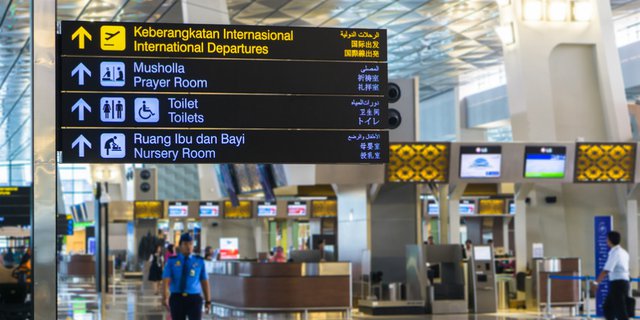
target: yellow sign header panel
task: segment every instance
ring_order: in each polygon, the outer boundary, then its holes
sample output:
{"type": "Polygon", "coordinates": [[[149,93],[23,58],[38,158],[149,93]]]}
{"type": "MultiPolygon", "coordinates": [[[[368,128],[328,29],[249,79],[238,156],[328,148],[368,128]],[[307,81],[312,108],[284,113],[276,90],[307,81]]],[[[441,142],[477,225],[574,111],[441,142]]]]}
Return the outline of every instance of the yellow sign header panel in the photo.
{"type": "Polygon", "coordinates": [[[395,143],[390,145],[390,160],[387,166],[387,176],[389,182],[405,182],[424,183],[428,182],[441,183],[448,183],[449,170],[450,144],[446,143],[395,143]]]}
{"type": "Polygon", "coordinates": [[[135,219],[162,219],[164,214],[164,205],[162,201],[134,201],[134,215],[135,219]]]}
{"type": "Polygon", "coordinates": [[[159,24],[108,22],[62,21],[61,26],[62,35],[60,45],[61,55],[111,55],[169,57],[232,58],[292,59],[315,60],[371,61],[387,61],[387,35],[385,29],[356,29],[267,26],[177,24],[159,24]]]}
{"type": "Polygon", "coordinates": [[[578,143],[576,149],[575,182],[595,182],[624,183],[630,183],[634,181],[635,172],[636,144],[632,143],[578,143]]]}
{"type": "Polygon", "coordinates": [[[252,201],[242,200],[239,202],[239,206],[233,208],[232,201],[224,201],[224,217],[227,219],[252,219],[252,201]]]}
{"type": "Polygon", "coordinates": [[[317,218],[333,218],[337,217],[337,200],[313,200],[312,203],[312,209],[311,213],[312,217],[317,218]]]}
{"type": "Polygon", "coordinates": [[[479,199],[479,209],[478,213],[481,214],[494,215],[498,215],[505,214],[507,207],[506,209],[505,203],[505,199],[479,199]]]}

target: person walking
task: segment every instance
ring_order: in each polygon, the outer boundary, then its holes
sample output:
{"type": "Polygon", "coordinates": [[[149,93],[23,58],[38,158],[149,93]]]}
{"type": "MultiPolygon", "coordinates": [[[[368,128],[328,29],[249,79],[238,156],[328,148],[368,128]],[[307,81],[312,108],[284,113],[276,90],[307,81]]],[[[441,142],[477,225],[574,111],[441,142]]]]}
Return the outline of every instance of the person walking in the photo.
{"type": "Polygon", "coordinates": [[[202,315],[203,295],[205,304],[205,313],[208,313],[211,306],[208,276],[205,270],[204,259],[200,256],[193,255],[194,246],[193,239],[189,233],[185,233],[181,235],[179,242],[179,254],[169,259],[166,264],[163,272],[164,286],[162,304],[170,310],[172,320],[200,320],[202,315]]]}
{"type": "Polygon", "coordinates": [[[157,245],[155,253],[151,255],[149,259],[150,265],[148,279],[150,282],[154,283],[155,294],[158,295],[160,294],[161,284],[163,272],[164,257],[162,253],[162,249],[163,249],[162,245],[157,245]]]}
{"type": "Polygon", "coordinates": [[[607,234],[607,243],[610,249],[607,261],[601,273],[593,284],[597,287],[608,276],[610,282],[609,291],[604,303],[604,315],[607,320],[626,320],[630,318],[627,312],[627,300],[629,292],[629,283],[630,279],[629,270],[629,254],[620,246],[621,240],[620,232],[612,231],[607,234]]]}

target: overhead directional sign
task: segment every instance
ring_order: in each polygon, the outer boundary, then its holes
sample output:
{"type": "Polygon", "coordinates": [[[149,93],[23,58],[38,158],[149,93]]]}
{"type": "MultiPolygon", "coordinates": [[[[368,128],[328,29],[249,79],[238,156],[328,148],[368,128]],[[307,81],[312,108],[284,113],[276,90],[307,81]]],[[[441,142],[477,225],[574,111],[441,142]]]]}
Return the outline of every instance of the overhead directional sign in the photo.
{"type": "Polygon", "coordinates": [[[287,128],[293,125],[297,128],[352,129],[385,129],[387,125],[387,109],[383,98],[373,97],[294,95],[250,95],[228,94],[182,94],[166,93],[162,94],[93,92],[95,93],[73,93],[63,94],[61,100],[60,125],[64,127],[177,127],[186,128],[195,127],[218,128],[287,128]]]}
{"type": "Polygon", "coordinates": [[[386,44],[386,30],[212,25],[113,23],[97,23],[63,20],[58,38],[57,83],[58,147],[63,162],[232,163],[383,163],[388,161],[388,118],[386,44]]]}
{"type": "Polygon", "coordinates": [[[291,60],[368,61],[387,61],[387,39],[386,30],[380,29],[313,28],[301,27],[253,26],[174,24],[117,23],[91,23],[80,21],[63,21],[61,26],[63,35],[60,39],[59,54],[65,55],[122,56],[151,57],[204,57],[228,59],[249,58],[291,60]],[[92,35],[99,36],[100,41],[92,41],[92,35]]]}
{"type": "Polygon", "coordinates": [[[354,131],[325,131],[301,130],[293,134],[288,130],[214,130],[126,129],[67,129],[60,134],[63,141],[75,141],[71,144],[63,144],[63,162],[77,162],[81,161],[95,163],[108,161],[118,163],[252,163],[275,162],[314,163],[353,162],[355,158],[359,163],[376,163],[388,160],[388,132],[354,131]]]}

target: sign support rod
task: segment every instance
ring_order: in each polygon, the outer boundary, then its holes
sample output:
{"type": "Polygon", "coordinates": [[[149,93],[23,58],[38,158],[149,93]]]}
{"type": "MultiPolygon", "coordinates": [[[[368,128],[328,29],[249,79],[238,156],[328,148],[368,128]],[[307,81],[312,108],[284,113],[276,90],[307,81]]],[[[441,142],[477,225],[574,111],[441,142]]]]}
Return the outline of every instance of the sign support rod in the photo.
{"type": "Polygon", "coordinates": [[[56,1],[40,0],[34,0],[31,4],[32,26],[31,30],[32,62],[32,135],[33,147],[32,151],[33,199],[32,230],[34,251],[33,260],[34,294],[32,298],[34,309],[34,319],[38,320],[51,319],[52,314],[57,314],[57,293],[56,234],[56,197],[57,191],[56,138],[56,128],[55,117],[51,116],[55,109],[51,102],[56,100],[56,88],[50,84],[56,83],[55,73],[56,1]]]}

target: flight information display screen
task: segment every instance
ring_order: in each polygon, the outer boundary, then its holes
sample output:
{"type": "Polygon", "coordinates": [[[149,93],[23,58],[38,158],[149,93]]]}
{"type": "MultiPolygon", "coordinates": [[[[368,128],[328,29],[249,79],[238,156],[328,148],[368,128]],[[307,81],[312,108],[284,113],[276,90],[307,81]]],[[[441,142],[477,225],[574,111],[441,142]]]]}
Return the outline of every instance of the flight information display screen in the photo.
{"type": "Polygon", "coordinates": [[[566,155],[566,147],[525,147],[525,163],[524,178],[561,179],[565,177],[566,155]]]}
{"type": "Polygon", "coordinates": [[[474,200],[461,200],[459,206],[459,213],[462,215],[471,215],[475,214],[476,210],[476,201],[474,200]]]}
{"type": "Polygon", "coordinates": [[[501,146],[463,146],[460,150],[460,177],[464,179],[467,178],[499,178],[501,175],[501,146]]]}
{"type": "Polygon", "coordinates": [[[220,206],[218,202],[201,202],[199,208],[199,216],[202,218],[220,217],[220,206]]]}
{"type": "Polygon", "coordinates": [[[257,208],[257,216],[260,217],[275,217],[277,214],[277,205],[269,202],[261,202],[263,203],[258,203],[257,208]]]}
{"type": "Polygon", "coordinates": [[[287,214],[288,216],[293,217],[306,216],[307,212],[307,206],[305,202],[289,202],[287,206],[287,214]]]}
{"type": "Polygon", "coordinates": [[[171,218],[176,218],[187,217],[188,215],[188,204],[183,202],[170,202],[168,208],[168,216],[171,218]]]}

